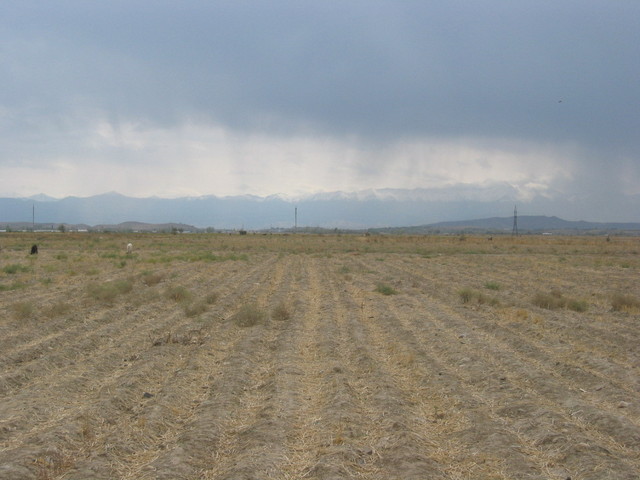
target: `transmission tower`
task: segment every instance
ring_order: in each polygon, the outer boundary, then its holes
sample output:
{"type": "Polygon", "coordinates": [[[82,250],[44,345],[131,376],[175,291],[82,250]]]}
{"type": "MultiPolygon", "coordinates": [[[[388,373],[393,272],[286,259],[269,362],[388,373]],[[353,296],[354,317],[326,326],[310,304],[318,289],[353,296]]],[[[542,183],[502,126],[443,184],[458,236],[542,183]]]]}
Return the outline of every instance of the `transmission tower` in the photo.
{"type": "Polygon", "coordinates": [[[517,206],[514,206],[514,212],[513,223],[512,236],[518,236],[517,217],[517,206]]]}

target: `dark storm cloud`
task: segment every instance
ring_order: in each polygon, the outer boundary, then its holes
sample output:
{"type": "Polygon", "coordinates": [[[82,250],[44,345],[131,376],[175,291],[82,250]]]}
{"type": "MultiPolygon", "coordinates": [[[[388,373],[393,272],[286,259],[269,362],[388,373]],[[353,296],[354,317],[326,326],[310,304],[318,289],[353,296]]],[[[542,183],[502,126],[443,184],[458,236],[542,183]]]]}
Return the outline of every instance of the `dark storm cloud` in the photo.
{"type": "MultiPolygon", "coordinates": [[[[640,3],[636,1],[573,0],[569,1],[273,1],[24,1],[0,2],[0,165],[17,169],[41,165],[83,178],[85,157],[109,171],[108,165],[148,166],[162,159],[166,167],[178,158],[184,165],[185,186],[190,184],[194,171],[210,165],[212,172],[227,172],[220,184],[252,186],[279,168],[305,176],[304,188],[323,190],[371,186],[416,187],[429,183],[508,181],[571,192],[590,189],[602,199],[613,189],[639,190],[640,124],[640,3]],[[252,179],[251,172],[265,172],[252,179]]],[[[275,178],[260,188],[274,193],[286,189],[275,178]]],[[[298,179],[290,172],[289,184],[298,179]]],[[[136,174],[145,179],[143,167],[136,174]]]]}
{"type": "Polygon", "coordinates": [[[634,149],[637,145],[640,62],[639,48],[640,4],[633,2],[361,2],[134,2],[16,2],[2,7],[3,103],[59,112],[61,108],[100,108],[117,118],[137,118],[153,122],[179,122],[189,115],[204,116],[238,128],[287,130],[305,126],[334,133],[352,133],[364,136],[461,135],[537,138],[552,141],[575,141],[634,149]]]}

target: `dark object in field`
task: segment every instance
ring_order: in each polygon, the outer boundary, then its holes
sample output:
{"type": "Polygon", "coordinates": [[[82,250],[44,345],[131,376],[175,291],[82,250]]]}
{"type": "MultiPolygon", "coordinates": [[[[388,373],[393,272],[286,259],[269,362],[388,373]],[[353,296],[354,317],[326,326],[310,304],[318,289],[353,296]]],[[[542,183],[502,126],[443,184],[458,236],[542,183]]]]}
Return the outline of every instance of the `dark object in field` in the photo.
{"type": "Polygon", "coordinates": [[[35,243],[34,245],[32,245],[30,252],[31,255],[36,254],[38,254],[38,247],[35,243]]]}

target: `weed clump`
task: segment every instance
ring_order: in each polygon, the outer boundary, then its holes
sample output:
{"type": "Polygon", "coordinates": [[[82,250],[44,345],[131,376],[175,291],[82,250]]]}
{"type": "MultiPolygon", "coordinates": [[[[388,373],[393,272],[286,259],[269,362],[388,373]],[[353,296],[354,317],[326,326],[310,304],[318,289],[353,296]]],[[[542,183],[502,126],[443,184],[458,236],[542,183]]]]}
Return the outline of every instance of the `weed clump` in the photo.
{"type": "Polygon", "coordinates": [[[113,302],[117,296],[129,293],[133,290],[133,282],[130,280],[118,280],[102,283],[104,284],[90,284],[88,287],[88,295],[92,298],[98,301],[109,303],[113,302]]]}
{"type": "Polygon", "coordinates": [[[34,305],[30,302],[19,302],[12,305],[12,308],[15,318],[19,320],[25,320],[32,317],[35,311],[34,305]]]}
{"type": "Polygon", "coordinates": [[[570,310],[578,312],[584,312],[588,310],[588,305],[586,301],[582,300],[568,299],[567,304],[567,308],[570,310]]]}
{"type": "Polygon", "coordinates": [[[70,304],[63,302],[58,302],[48,307],[45,311],[44,315],[49,318],[53,318],[58,317],[64,315],[68,313],[72,310],[72,306],[70,304]]]}
{"type": "Polygon", "coordinates": [[[561,292],[554,290],[548,293],[540,292],[536,293],[531,302],[538,307],[550,310],[563,309],[567,309],[578,312],[584,312],[588,310],[588,305],[586,301],[564,297],[561,292]]]}
{"type": "Polygon", "coordinates": [[[613,311],[620,312],[634,312],[640,310],[640,302],[637,298],[630,295],[624,294],[615,294],[612,298],[611,303],[613,311]]]}
{"type": "Polygon", "coordinates": [[[208,308],[205,302],[197,302],[193,304],[186,304],[184,308],[187,317],[193,317],[203,313],[207,311],[208,308]]]}
{"type": "Polygon", "coordinates": [[[398,293],[394,288],[389,285],[382,283],[378,283],[376,287],[375,291],[384,295],[394,295],[398,293]]]}
{"type": "Polygon", "coordinates": [[[274,307],[271,313],[271,318],[275,320],[283,321],[287,320],[291,317],[291,313],[287,305],[283,301],[274,307]]]}
{"type": "Polygon", "coordinates": [[[182,286],[170,286],[166,291],[166,297],[177,302],[185,302],[190,300],[192,296],[190,291],[186,287],[182,286]]]}
{"type": "Polygon", "coordinates": [[[218,301],[219,297],[219,294],[216,292],[212,292],[208,294],[205,299],[206,303],[210,305],[214,304],[218,301]]]}
{"type": "Polygon", "coordinates": [[[144,274],[143,273],[142,281],[144,285],[149,286],[153,286],[158,284],[164,279],[164,275],[163,275],[159,273],[152,272],[148,272],[144,274]]]}
{"type": "Polygon", "coordinates": [[[266,323],[268,317],[267,313],[255,304],[246,304],[241,307],[239,311],[231,317],[232,322],[239,327],[252,327],[257,325],[266,323]]]}
{"type": "Polygon", "coordinates": [[[532,303],[541,308],[552,310],[563,308],[566,306],[566,300],[559,291],[553,291],[548,293],[538,292],[533,296],[532,303]]]}
{"type": "Polygon", "coordinates": [[[493,306],[497,306],[501,304],[498,299],[494,297],[490,297],[481,292],[465,287],[458,292],[461,299],[464,304],[474,303],[482,305],[487,304],[493,306]]]}
{"type": "Polygon", "coordinates": [[[25,272],[29,271],[29,267],[19,264],[10,264],[3,267],[3,272],[7,274],[15,274],[19,272],[25,272]]]}

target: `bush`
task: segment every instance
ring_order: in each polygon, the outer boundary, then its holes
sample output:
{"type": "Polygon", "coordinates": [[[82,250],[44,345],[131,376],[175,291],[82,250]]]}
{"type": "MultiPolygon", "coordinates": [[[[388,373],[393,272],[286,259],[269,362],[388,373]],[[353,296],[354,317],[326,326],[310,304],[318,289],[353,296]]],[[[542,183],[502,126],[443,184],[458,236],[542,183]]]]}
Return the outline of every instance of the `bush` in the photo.
{"type": "Polygon", "coordinates": [[[500,286],[497,282],[490,281],[490,282],[485,283],[485,288],[492,290],[498,291],[501,287],[500,286]]]}

